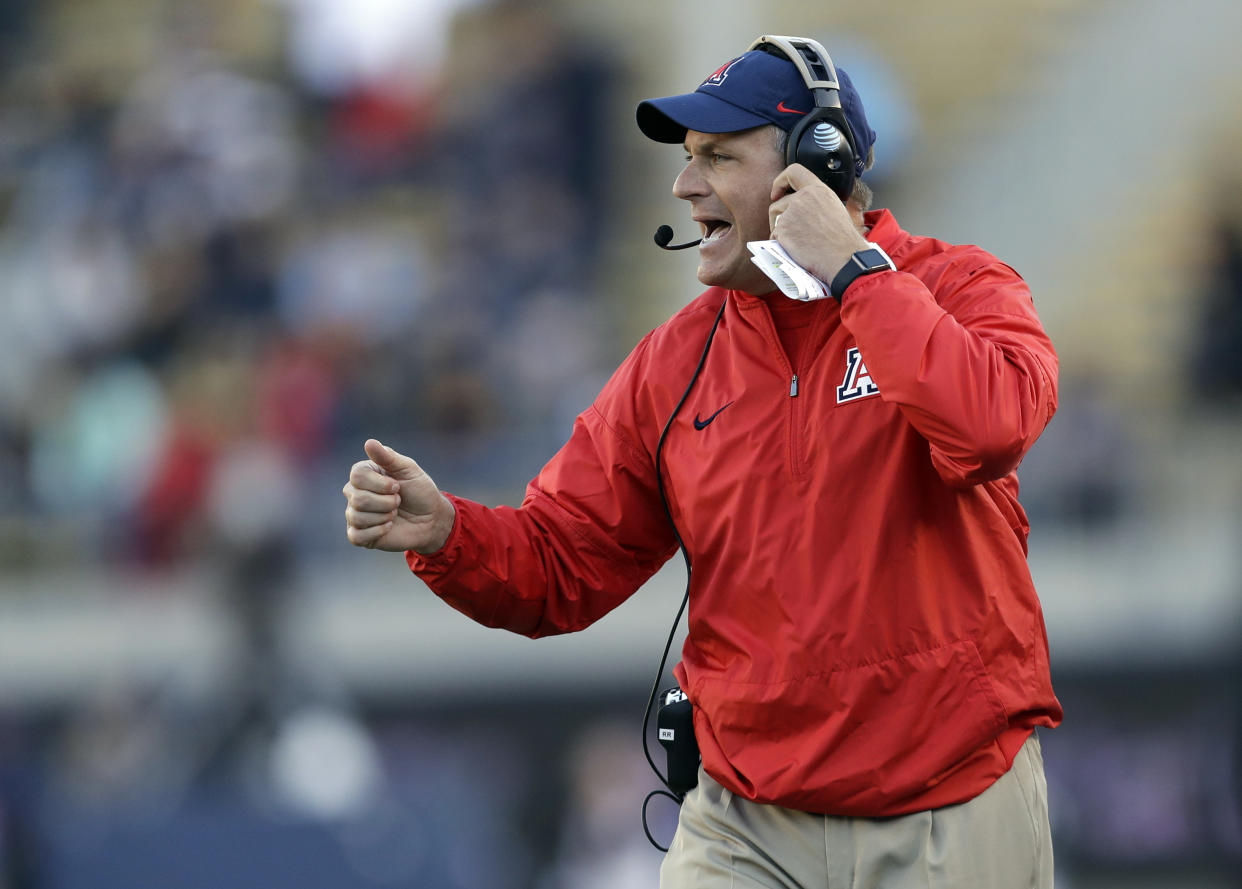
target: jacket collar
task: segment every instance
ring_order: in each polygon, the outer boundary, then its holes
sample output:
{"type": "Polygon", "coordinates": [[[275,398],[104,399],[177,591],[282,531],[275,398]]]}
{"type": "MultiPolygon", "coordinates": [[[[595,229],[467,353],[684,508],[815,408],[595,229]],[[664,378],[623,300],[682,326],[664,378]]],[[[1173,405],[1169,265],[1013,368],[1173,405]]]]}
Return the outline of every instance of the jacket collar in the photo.
{"type": "Polygon", "coordinates": [[[910,235],[900,227],[892,213],[887,209],[879,209],[864,213],[864,222],[868,229],[867,239],[878,244],[891,256],[902,248],[910,235]]]}

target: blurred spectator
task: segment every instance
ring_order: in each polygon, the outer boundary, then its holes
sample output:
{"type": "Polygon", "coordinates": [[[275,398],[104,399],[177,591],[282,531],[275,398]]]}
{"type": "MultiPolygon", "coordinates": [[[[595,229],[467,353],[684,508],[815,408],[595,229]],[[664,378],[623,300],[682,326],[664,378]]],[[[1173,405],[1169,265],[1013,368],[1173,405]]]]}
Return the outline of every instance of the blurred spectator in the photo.
{"type": "Polygon", "coordinates": [[[461,10],[478,5],[482,0],[421,0],[415,4],[401,0],[355,0],[346,6],[332,0],[271,0],[289,11],[288,65],[304,87],[315,95],[340,96],[373,84],[416,84],[435,75],[444,58],[450,22],[461,10]]]}
{"type": "Polygon", "coordinates": [[[168,567],[203,558],[210,550],[208,507],[220,455],[229,446],[247,436],[254,427],[253,356],[258,347],[239,334],[223,329],[207,330],[164,371],[164,385],[169,395],[168,411],[131,513],[131,552],[143,564],[168,567]]]}
{"type": "Polygon", "coordinates": [[[80,381],[67,377],[70,387],[63,401],[48,403],[44,416],[35,423],[29,468],[29,483],[34,495],[36,508],[83,523],[97,546],[96,558],[111,560],[117,553],[119,522],[130,512],[156,454],[165,420],[165,397],[157,381],[147,369],[124,359],[92,367],[88,364],[80,381]]]}
{"type": "Polygon", "coordinates": [[[51,782],[50,792],[85,808],[104,811],[125,807],[146,811],[164,808],[169,801],[170,782],[180,751],[175,744],[156,690],[117,678],[102,683],[67,720],[60,735],[51,782]]]}
{"type": "Polygon", "coordinates": [[[292,197],[298,173],[298,147],[294,139],[294,102],[281,88],[229,71],[221,61],[201,51],[162,59],[139,78],[122,99],[113,123],[109,158],[117,179],[110,203],[139,245],[162,245],[184,241],[199,242],[223,225],[268,217],[285,206],[292,197]]]}
{"type": "Polygon", "coordinates": [[[1089,379],[1062,374],[1057,414],[1024,460],[1018,471],[1025,508],[1036,524],[1083,530],[1096,530],[1112,526],[1124,516],[1135,492],[1135,460],[1133,434],[1116,405],[1089,379]]]}
{"type": "MultiPolygon", "coordinates": [[[[653,777],[636,746],[634,725],[609,720],[586,726],[570,751],[570,797],[562,818],[558,853],[540,882],[539,889],[645,889],[656,884],[662,855],[634,828],[653,777]]],[[[646,813],[654,835],[668,841],[675,831],[677,809],[671,802],[657,796],[646,813]]]]}
{"type": "Polygon", "coordinates": [[[419,232],[405,220],[379,208],[356,206],[341,208],[302,225],[290,235],[280,263],[277,282],[277,310],[284,327],[297,336],[311,338],[338,337],[346,348],[402,349],[413,324],[424,314],[428,281],[432,271],[419,232]]]}
{"type": "Polygon", "coordinates": [[[1209,403],[1235,406],[1242,395],[1242,211],[1242,181],[1234,181],[1223,186],[1208,226],[1211,270],[1203,296],[1201,320],[1192,348],[1190,363],[1195,397],[1209,403]]]}

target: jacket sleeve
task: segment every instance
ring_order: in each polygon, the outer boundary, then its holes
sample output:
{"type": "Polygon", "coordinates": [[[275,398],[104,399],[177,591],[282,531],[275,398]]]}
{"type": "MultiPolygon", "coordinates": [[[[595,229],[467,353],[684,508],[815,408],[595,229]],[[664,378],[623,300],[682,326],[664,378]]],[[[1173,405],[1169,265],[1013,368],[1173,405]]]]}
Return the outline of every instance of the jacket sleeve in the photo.
{"type": "Polygon", "coordinates": [[[632,415],[633,388],[646,340],[618,370],[594,405],[577,418],[570,439],[528,486],[522,506],[490,508],[449,494],[457,511],[454,527],[442,550],[428,556],[406,552],[407,563],[444,601],[482,624],[536,637],[580,630],[606,614],[635,592],[675,551],[675,542],[661,508],[650,456],[616,424],[615,412],[632,415]]]}
{"type": "Polygon", "coordinates": [[[920,278],[900,271],[869,276],[856,283],[843,303],[842,320],[855,338],[867,368],[883,399],[896,403],[911,424],[929,441],[932,463],[947,484],[965,486],[998,479],[1014,470],[1056,410],[1058,361],[1052,345],[1037,316],[1027,284],[1009,267],[991,258],[959,260],[959,267],[938,277],[935,295],[920,278]]]}

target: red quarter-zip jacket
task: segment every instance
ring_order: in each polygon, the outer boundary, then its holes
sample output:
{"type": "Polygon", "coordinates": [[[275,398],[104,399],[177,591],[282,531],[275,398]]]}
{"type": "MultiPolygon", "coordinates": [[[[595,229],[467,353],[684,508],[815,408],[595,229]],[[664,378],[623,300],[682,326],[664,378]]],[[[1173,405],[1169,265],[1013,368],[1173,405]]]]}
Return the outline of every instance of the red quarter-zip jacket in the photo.
{"type": "Polygon", "coordinates": [[[969,800],[1004,773],[1033,727],[1059,724],[1062,712],[1051,687],[1045,626],[1026,562],[1027,519],[1019,503],[1015,468],[1056,410],[1057,359],[1021,277],[985,251],[907,234],[886,210],[867,214],[869,237],[887,250],[899,270],[865,276],[852,285],[841,308],[831,299],[819,308],[800,367],[791,367],[763,299],[712,287],[641,341],[574,426],[570,440],[530,484],[521,508],[490,508],[456,497],[456,524],[443,549],[429,557],[407,553],[409,566],[451,605],[479,622],[535,637],[582,629],[627,599],[676,549],[660,500],[654,458],[661,431],[690,380],[721,301],[725,309],[702,372],[670,430],[660,459],[671,511],[692,560],[688,636],[675,674],[695,705],[695,727],[706,771],[725,787],[749,799],[815,812],[871,817],[902,814],[969,800]]]}

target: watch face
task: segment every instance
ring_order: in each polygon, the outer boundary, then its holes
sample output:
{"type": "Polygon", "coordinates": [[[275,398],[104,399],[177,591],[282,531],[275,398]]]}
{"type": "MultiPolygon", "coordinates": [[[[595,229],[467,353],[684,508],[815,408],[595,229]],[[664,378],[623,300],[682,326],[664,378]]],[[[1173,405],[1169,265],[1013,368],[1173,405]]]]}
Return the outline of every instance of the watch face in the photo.
{"type": "Polygon", "coordinates": [[[866,250],[860,251],[854,254],[855,258],[864,269],[869,271],[884,268],[892,268],[891,262],[883,251],[877,248],[871,248],[866,250]]]}

